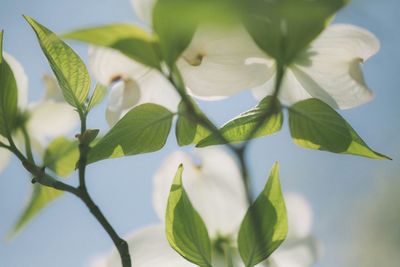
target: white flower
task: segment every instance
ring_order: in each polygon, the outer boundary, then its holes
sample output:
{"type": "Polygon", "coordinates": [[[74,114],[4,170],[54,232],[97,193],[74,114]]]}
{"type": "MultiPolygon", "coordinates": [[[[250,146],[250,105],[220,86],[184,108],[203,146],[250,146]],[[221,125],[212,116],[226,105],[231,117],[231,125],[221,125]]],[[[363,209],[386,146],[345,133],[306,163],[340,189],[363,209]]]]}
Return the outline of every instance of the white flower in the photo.
{"type": "Polygon", "coordinates": [[[225,98],[241,91],[256,87],[266,82],[269,69],[263,62],[259,62],[251,60],[265,55],[256,45],[243,26],[238,25],[227,27],[212,25],[201,25],[197,30],[190,44],[178,61],[177,64],[189,93],[195,97],[207,100],[215,100],[225,98]]]}
{"type": "MultiPolygon", "coordinates": [[[[78,115],[74,109],[64,101],[62,96],[61,91],[53,77],[45,75],[44,80],[46,91],[45,96],[41,101],[28,105],[28,79],[22,66],[15,58],[5,52],[4,57],[13,72],[18,88],[18,108],[21,113],[26,113],[28,117],[26,124],[26,128],[31,140],[32,147],[37,154],[42,155],[45,147],[49,139],[57,137],[71,132],[77,125],[79,121],[78,115]]],[[[0,148],[0,172],[7,166],[10,153],[7,149],[0,148]]],[[[21,132],[17,131],[13,136],[16,145],[23,150],[24,142],[21,132]]],[[[0,136],[0,141],[9,144],[5,138],[0,136]]]]}
{"type": "MultiPolygon", "coordinates": [[[[270,70],[261,62],[253,61],[250,59],[264,56],[264,53],[260,50],[242,25],[237,24],[232,26],[202,25],[199,26],[189,46],[185,51],[177,63],[183,77],[185,83],[189,91],[193,96],[207,100],[214,100],[224,98],[244,90],[259,86],[267,81],[266,73],[270,70]]],[[[152,21],[152,12],[157,0],[131,0],[132,3],[138,17],[150,25],[152,21]]]]}
{"type": "Polygon", "coordinates": [[[130,59],[119,52],[108,48],[89,47],[89,64],[93,74],[97,81],[106,86],[112,86],[106,111],[106,119],[111,127],[124,115],[132,108],[143,103],[155,103],[164,106],[173,112],[177,111],[177,107],[180,101],[180,97],[170,83],[156,70],[151,69],[130,59]]]}
{"type": "MultiPolygon", "coordinates": [[[[220,99],[246,89],[261,85],[267,80],[264,74],[269,70],[265,65],[258,62],[253,62],[248,59],[263,57],[263,52],[258,48],[242,26],[220,27],[202,25],[196,32],[191,43],[177,63],[179,69],[190,94],[200,98],[209,100],[220,99]]],[[[108,86],[119,80],[112,88],[106,115],[107,121],[113,126],[123,115],[133,107],[141,103],[152,102],[165,106],[171,110],[176,111],[179,98],[171,85],[156,70],[152,70],[132,60],[118,52],[108,49],[91,47],[89,54],[90,65],[94,75],[99,82],[108,86]]],[[[140,18],[151,25],[151,14],[155,1],[139,0],[132,2],[140,18]]]]}
{"type": "MultiPolygon", "coordinates": [[[[161,220],[164,220],[168,196],[173,177],[180,163],[184,164],[183,184],[192,203],[203,219],[208,229],[210,237],[213,243],[220,238],[228,238],[234,246],[239,228],[248,206],[238,166],[232,157],[225,151],[219,148],[205,148],[196,151],[197,159],[184,152],[176,152],[167,158],[164,163],[154,176],[154,183],[153,202],[157,213],[161,220]]],[[[306,201],[298,194],[287,194],[285,198],[287,202],[289,221],[289,233],[286,241],[269,259],[263,266],[278,267],[304,267],[311,266],[316,260],[317,249],[315,240],[311,236],[312,213],[306,201]]],[[[128,241],[132,258],[136,267],[192,267],[196,266],[183,258],[171,248],[166,239],[164,226],[162,224],[144,228],[129,236],[128,241]]],[[[107,256],[99,259],[91,266],[96,267],[121,267],[118,253],[114,250],[107,256]]],[[[218,267],[226,266],[220,254],[215,253],[213,266],[218,267]]],[[[235,248],[234,261],[236,267],[243,266],[235,248]]]]}
{"type": "MultiPolygon", "coordinates": [[[[361,105],[371,100],[373,95],[366,85],[361,68],[361,64],[376,53],[380,47],[379,42],[375,36],[366,30],[356,26],[351,25],[337,24],[328,27],[305,51],[301,53],[287,69],[286,74],[279,95],[279,99],[285,104],[289,105],[312,97],[320,99],[334,108],[347,109],[361,105]]],[[[275,81],[275,73],[271,74],[267,83],[253,90],[254,95],[260,100],[264,97],[273,93],[275,81]]],[[[274,65],[270,59],[270,68],[275,69],[274,65]]]]}

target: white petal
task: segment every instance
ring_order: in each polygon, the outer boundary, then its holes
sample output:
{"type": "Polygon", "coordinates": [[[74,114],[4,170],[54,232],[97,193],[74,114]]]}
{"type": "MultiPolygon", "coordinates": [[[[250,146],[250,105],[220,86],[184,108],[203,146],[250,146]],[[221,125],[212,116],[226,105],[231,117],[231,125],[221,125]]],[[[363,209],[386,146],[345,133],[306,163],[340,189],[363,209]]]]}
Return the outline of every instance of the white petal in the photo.
{"type": "Polygon", "coordinates": [[[191,43],[178,62],[178,66],[182,73],[183,78],[191,94],[197,97],[211,100],[218,99],[230,96],[243,90],[252,88],[260,85],[267,81],[271,74],[270,68],[264,63],[251,62],[251,58],[256,58],[265,57],[265,54],[259,49],[243,27],[239,26],[228,28],[218,28],[207,26],[200,26],[195,35],[191,43]]]}
{"type": "Polygon", "coordinates": [[[327,28],[312,44],[308,50],[295,61],[295,65],[291,68],[296,77],[303,86],[312,96],[320,99],[335,108],[346,109],[361,105],[371,100],[373,95],[366,85],[361,68],[361,64],[379,50],[379,42],[373,34],[364,29],[350,25],[334,25],[327,28]]]}
{"type": "MultiPolygon", "coordinates": [[[[296,77],[293,73],[291,69],[288,68],[285,73],[285,76],[281,85],[280,91],[278,97],[281,102],[286,105],[291,105],[299,101],[307,99],[312,97],[304,88],[298,81],[296,77]]],[[[257,87],[252,90],[253,94],[259,101],[268,95],[273,95],[275,88],[275,84],[276,74],[274,74],[266,83],[261,86],[257,87]]]]}
{"type": "Polygon", "coordinates": [[[299,239],[304,238],[310,235],[312,226],[313,216],[312,210],[307,201],[302,195],[295,193],[286,193],[284,197],[287,209],[288,216],[289,230],[288,234],[287,239],[299,239]]]}
{"type": "Polygon", "coordinates": [[[44,100],[53,100],[59,102],[65,102],[62,92],[59,86],[57,81],[54,77],[47,74],[45,74],[42,79],[46,90],[44,98],[44,100]]]}
{"type": "Polygon", "coordinates": [[[52,138],[67,134],[69,133],[78,126],[79,120],[77,112],[69,105],[65,103],[48,100],[31,106],[30,109],[30,116],[28,121],[27,128],[28,132],[38,140],[44,141],[48,138],[52,138]]]}
{"type": "Polygon", "coordinates": [[[176,91],[166,79],[157,70],[153,70],[138,63],[128,58],[117,51],[105,48],[91,47],[89,51],[89,58],[93,73],[97,80],[101,83],[110,86],[113,82],[117,82],[112,86],[109,100],[109,104],[106,113],[107,122],[112,126],[127,112],[132,108],[140,104],[147,103],[153,103],[161,105],[167,108],[172,112],[176,112],[180,99],[176,91]]]}
{"type": "Polygon", "coordinates": [[[176,112],[181,98],[172,85],[156,70],[152,70],[144,75],[137,80],[140,86],[141,93],[141,97],[138,104],[149,103],[154,103],[163,106],[173,112],[176,112]]]}
{"type": "MultiPolygon", "coordinates": [[[[126,239],[129,245],[131,258],[132,258],[134,267],[195,267],[195,265],[187,261],[172,249],[168,243],[165,236],[165,229],[162,225],[152,226],[140,230],[126,239]]],[[[120,267],[121,265],[119,255],[115,249],[108,257],[102,259],[104,260],[99,259],[90,266],[92,267],[120,267]]]]}
{"type": "Polygon", "coordinates": [[[23,109],[27,107],[28,101],[28,78],[22,66],[19,61],[12,56],[6,53],[3,54],[5,60],[6,60],[10,67],[14,75],[14,77],[16,81],[18,89],[18,106],[23,109]]]}
{"type": "Polygon", "coordinates": [[[91,46],[89,49],[89,65],[93,74],[97,81],[104,85],[109,86],[113,82],[117,80],[121,80],[130,79],[135,80],[142,76],[150,69],[130,59],[121,53],[113,49],[91,46]]]}
{"type": "Polygon", "coordinates": [[[294,242],[289,242],[285,241],[282,246],[277,249],[271,256],[269,260],[272,262],[272,267],[309,267],[313,265],[318,260],[319,256],[319,245],[317,241],[312,237],[310,237],[305,239],[294,242]]]}
{"type": "Polygon", "coordinates": [[[128,111],[133,107],[138,104],[140,97],[141,92],[138,84],[134,81],[129,79],[130,80],[122,80],[115,83],[111,89],[111,92],[109,97],[108,104],[106,112],[106,119],[110,126],[112,126],[128,111]]]}
{"type": "MultiPolygon", "coordinates": [[[[0,147],[0,173],[6,168],[9,162],[11,157],[11,153],[7,150],[3,148],[0,147]]],[[[0,140],[1,141],[3,141],[1,137],[0,140]]]]}
{"type": "Polygon", "coordinates": [[[156,0],[131,0],[131,2],[138,17],[148,24],[149,25],[153,24],[152,23],[152,13],[156,0]]]}
{"type": "Polygon", "coordinates": [[[183,178],[183,184],[193,205],[203,219],[209,231],[210,236],[214,238],[218,235],[229,235],[234,238],[237,231],[247,209],[247,202],[242,181],[240,172],[237,165],[232,156],[222,149],[213,147],[195,150],[199,160],[196,164],[195,159],[185,152],[178,151],[170,155],[164,162],[154,177],[153,201],[157,215],[164,221],[167,200],[172,181],[179,165],[182,163],[184,167],[183,178]]]}

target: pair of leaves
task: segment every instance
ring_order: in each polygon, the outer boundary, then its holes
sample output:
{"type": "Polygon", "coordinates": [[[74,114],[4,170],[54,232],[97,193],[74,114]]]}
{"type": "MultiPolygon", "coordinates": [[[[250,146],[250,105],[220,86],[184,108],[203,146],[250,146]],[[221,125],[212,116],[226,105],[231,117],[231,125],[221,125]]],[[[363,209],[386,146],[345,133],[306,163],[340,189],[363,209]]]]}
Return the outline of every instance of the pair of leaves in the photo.
{"type": "Polygon", "coordinates": [[[243,7],[243,17],[244,23],[253,38],[260,48],[264,50],[269,55],[274,58],[282,65],[290,64],[295,57],[310,44],[310,42],[318,36],[325,27],[331,17],[349,1],[347,0],[273,0],[269,1],[261,0],[248,0],[246,1],[240,1],[243,7]]]}
{"type": "Polygon", "coordinates": [[[291,135],[295,143],[300,146],[306,148],[322,150],[338,153],[351,154],[376,159],[389,159],[388,157],[372,150],[367,145],[349,124],[331,107],[318,99],[308,99],[295,104],[289,108],[289,123],[291,135]]]}
{"type": "MultiPolygon", "coordinates": [[[[295,143],[300,146],[306,148],[322,150],[337,153],[349,154],[366,157],[374,159],[390,159],[390,158],[373,150],[368,146],[351,126],[331,107],[318,99],[309,99],[299,102],[288,108],[289,110],[289,124],[292,137],[295,143]]],[[[273,107],[272,97],[267,97],[261,101],[257,107],[246,112],[222,126],[220,132],[229,143],[234,143],[246,141],[253,130],[268,109],[272,111],[260,128],[253,137],[254,138],[269,135],[277,132],[281,129],[283,118],[280,106],[273,107]]],[[[222,141],[218,134],[214,133],[196,143],[198,147],[203,147],[226,143],[222,141]]]]}
{"type": "Polygon", "coordinates": [[[25,15],[25,18],[35,32],[39,41],[41,47],[57,79],[65,99],[69,104],[77,108],[78,110],[83,111],[83,105],[87,98],[90,88],[90,78],[86,66],[76,53],[55,34],[48,29],[31,18],[25,15]]]}
{"type": "Polygon", "coordinates": [[[2,51],[3,35],[3,31],[0,31],[0,135],[6,136],[10,135],[14,128],[17,116],[18,110],[17,104],[18,102],[18,90],[16,81],[13,73],[9,65],[3,57],[2,51]]]}
{"type": "MultiPolygon", "coordinates": [[[[286,237],[288,229],[286,210],[279,181],[278,166],[276,163],[272,170],[265,188],[253,204],[249,208],[243,220],[239,231],[238,244],[239,251],[246,267],[252,267],[268,258],[271,253],[276,250],[286,237]]],[[[188,196],[182,184],[182,178],[183,166],[181,165],[178,169],[173,182],[168,200],[166,215],[166,232],[167,238],[172,248],[189,261],[200,266],[212,267],[212,260],[211,241],[205,224],[201,217],[192,205],[188,196]]]]}

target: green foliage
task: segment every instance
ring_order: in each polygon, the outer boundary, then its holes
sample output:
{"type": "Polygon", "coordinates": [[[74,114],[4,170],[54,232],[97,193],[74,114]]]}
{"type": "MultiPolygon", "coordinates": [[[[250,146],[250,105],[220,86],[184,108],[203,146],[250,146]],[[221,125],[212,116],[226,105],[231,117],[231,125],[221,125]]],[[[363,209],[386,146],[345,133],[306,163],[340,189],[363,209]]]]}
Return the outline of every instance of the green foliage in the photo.
{"type": "MultiPolygon", "coordinates": [[[[176,125],[176,138],[179,146],[184,146],[197,143],[201,140],[210,135],[210,131],[201,125],[197,123],[196,118],[186,109],[186,105],[182,101],[178,107],[178,113],[179,113],[176,125]]],[[[198,108],[196,103],[193,103],[196,108],[198,108]]]]}
{"type": "Polygon", "coordinates": [[[181,54],[190,43],[197,26],[197,21],[195,18],[183,21],[193,7],[193,5],[196,5],[197,0],[158,0],[153,10],[153,27],[158,36],[162,53],[165,60],[168,65],[172,66],[181,54]]]}
{"type": "Polygon", "coordinates": [[[308,99],[297,103],[289,108],[289,124],[292,137],[294,142],[301,147],[328,151],[338,153],[352,154],[377,159],[388,159],[388,157],[376,152],[369,148],[366,144],[348,123],[331,107],[318,99],[308,99]]]}
{"type": "Polygon", "coordinates": [[[51,202],[62,195],[64,192],[48,187],[42,186],[38,184],[34,184],[32,193],[27,204],[10,233],[9,234],[9,238],[13,237],[18,233],[34,218],[51,202]]]}
{"type": "Polygon", "coordinates": [[[248,30],[260,48],[283,65],[290,64],[297,55],[308,46],[311,41],[318,36],[325,27],[331,17],[349,1],[345,0],[316,0],[312,1],[306,0],[274,0],[270,1],[260,0],[248,0],[246,1],[240,1],[243,6],[243,16],[244,22],[248,30]]]}
{"type": "Polygon", "coordinates": [[[288,230],[288,222],[285,204],[281,189],[279,178],[279,167],[277,163],[272,168],[267,184],[264,189],[253,204],[249,208],[243,220],[239,231],[238,240],[238,246],[240,255],[244,262],[246,267],[252,267],[265,260],[279,247],[286,237],[288,230]]]}
{"type": "Polygon", "coordinates": [[[166,215],[166,232],[167,238],[172,248],[189,261],[199,266],[206,267],[211,267],[211,242],[205,225],[201,217],[192,205],[182,184],[182,178],[183,166],[180,165],[173,181],[168,200],[166,215]]]}
{"type": "Polygon", "coordinates": [[[75,169],[76,163],[79,158],[79,153],[78,142],[75,140],[72,141],[67,139],[64,137],[59,137],[51,142],[48,146],[45,152],[44,156],[43,165],[61,177],[65,177],[72,173],[75,169]]]}
{"type": "Polygon", "coordinates": [[[18,98],[18,91],[16,81],[13,73],[9,65],[4,59],[2,55],[2,51],[3,31],[0,31],[0,134],[4,136],[10,135],[16,123],[18,110],[17,106],[18,98]]]}
{"type": "Polygon", "coordinates": [[[105,159],[151,152],[161,149],[165,144],[171,128],[172,121],[174,114],[165,108],[155,104],[144,104],[130,110],[104,137],[100,139],[96,145],[90,150],[88,157],[88,162],[91,163],[105,159]]]}
{"type": "Polygon", "coordinates": [[[108,90],[106,86],[100,84],[96,84],[96,86],[92,95],[89,101],[87,110],[90,110],[101,103],[104,99],[106,96],[108,92],[108,90]]]}
{"type": "MultiPolygon", "coordinates": [[[[242,114],[225,124],[220,130],[220,132],[229,143],[236,143],[248,140],[255,127],[259,126],[260,120],[264,119],[264,122],[251,138],[255,138],[273,134],[279,131],[282,127],[283,117],[280,104],[277,102],[273,103],[272,97],[268,96],[261,101],[256,107],[242,114]],[[264,118],[266,113],[269,114],[266,120],[264,118]]],[[[197,145],[197,147],[203,147],[226,143],[215,132],[202,140],[197,145]]]]}
{"type": "Polygon", "coordinates": [[[76,40],[100,46],[108,47],[119,51],[129,57],[145,65],[155,68],[159,68],[160,62],[157,50],[157,40],[150,34],[135,25],[123,24],[113,24],[99,27],[82,29],[69,33],[63,35],[64,38],[76,40]]]}
{"type": "MultiPolygon", "coordinates": [[[[184,146],[192,144],[193,140],[195,139],[197,128],[197,123],[192,120],[187,116],[183,115],[178,115],[178,118],[176,124],[176,138],[179,146],[184,146]]],[[[179,113],[181,113],[185,106],[181,103],[179,106],[179,113]]]]}
{"type": "Polygon", "coordinates": [[[24,17],[34,30],[36,34],[42,49],[57,79],[65,99],[68,103],[82,111],[82,104],[85,102],[90,89],[90,78],[87,70],[84,64],[77,54],[55,34],[48,29],[31,18],[27,16],[24,17]]]}

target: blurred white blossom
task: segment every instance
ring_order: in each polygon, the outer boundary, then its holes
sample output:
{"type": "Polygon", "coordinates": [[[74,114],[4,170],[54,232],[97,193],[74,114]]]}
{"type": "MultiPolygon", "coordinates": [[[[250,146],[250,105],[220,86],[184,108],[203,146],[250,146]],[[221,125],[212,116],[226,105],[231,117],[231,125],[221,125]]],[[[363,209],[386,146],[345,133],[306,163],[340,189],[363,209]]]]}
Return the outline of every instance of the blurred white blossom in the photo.
{"type": "MultiPolygon", "coordinates": [[[[239,227],[248,207],[239,169],[233,158],[225,151],[219,148],[206,148],[197,150],[195,157],[183,152],[178,151],[168,157],[154,176],[153,204],[159,217],[163,222],[165,215],[168,195],[173,178],[180,163],[184,164],[183,183],[186,191],[194,207],[200,214],[204,221],[214,246],[219,242],[228,242],[234,251],[233,258],[236,267],[243,267],[235,245],[239,227]]],[[[289,231],[287,239],[279,249],[272,254],[268,261],[257,266],[284,267],[304,267],[311,266],[317,259],[318,246],[311,234],[312,212],[305,199],[297,194],[290,193],[285,195],[289,220],[289,231]]],[[[183,258],[171,248],[166,239],[164,224],[145,227],[129,236],[127,240],[130,246],[130,253],[137,267],[189,267],[196,266],[183,258]]],[[[98,259],[91,265],[95,267],[121,267],[119,254],[115,250],[108,255],[98,259]]],[[[214,260],[213,266],[220,267],[225,266],[223,257],[217,251],[213,256],[214,260]]]]}
{"type": "MultiPolygon", "coordinates": [[[[46,90],[44,98],[42,100],[28,104],[28,78],[21,64],[15,58],[5,52],[4,57],[13,72],[18,88],[18,108],[20,113],[27,118],[25,126],[31,141],[32,147],[35,153],[39,155],[43,154],[46,145],[50,139],[67,134],[77,127],[79,120],[78,116],[75,110],[63,100],[61,91],[53,77],[46,75],[43,77],[46,90]]],[[[0,148],[0,172],[7,166],[10,157],[10,153],[7,149],[0,148]]],[[[24,139],[20,130],[17,130],[13,135],[14,141],[19,148],[23,150],[24,144],[24,139]]],[[[2,143],[9,144],[5,138],[0,136],[2,143]]]]}

